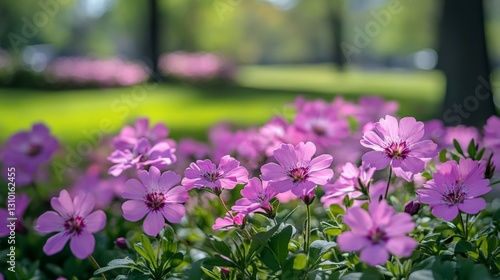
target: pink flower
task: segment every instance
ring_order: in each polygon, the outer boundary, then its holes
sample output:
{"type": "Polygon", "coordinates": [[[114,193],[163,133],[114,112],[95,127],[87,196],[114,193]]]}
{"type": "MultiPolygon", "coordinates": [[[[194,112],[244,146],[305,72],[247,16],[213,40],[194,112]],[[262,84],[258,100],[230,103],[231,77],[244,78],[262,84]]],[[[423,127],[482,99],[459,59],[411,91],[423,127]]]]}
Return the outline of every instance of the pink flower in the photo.
{"type": "Polygon", "coordinates": [[[291,190],[294,195],[301,197],[306,195],[314,189],[318,185],[323,185],[327,183],[329,179],[333,177],[333,170],[329,169],[333,159],[330,155],[323,154],[313,159],[312,158],[316,151],[316,146],[311,142],[305,143],[301,142],[296,146],[289,144],[282,144],[280,148],[276,149],[273,154],[279,164],[273,163],[264,164],[261,169],[263,181],[269,181],[269,186],[279,193],[282,193],[291,190]]]}
{"type": "Polygon", "coordinates": [[[349,129],[347,121],[338,117],[338,113],[328,104],[321,100],[317,100],[315,101],[304,103],[296,116],[293,124],[299,133],[302,133],[304,138],[313,142],[322,148],[326,148],[339,145],[342,139],[346,138],[348,135],[349,129]]]}
{"type": "Polygon", "coordinates": [[[22,218],[30,202],[29,197],[25,194],[21,195],[16,195],[14,204],[15,204],[15,210],[14,215],[10,215],[8,209],[9,209],[8,205],[11,204],[7,199],[7,209],[0,209],[0,237],[3,237],[9,235],[10,229],[8,226],[9,222],[8,218],[18,218],[15,221],[15,232],[22,232],[26,230],[26,229],[22,223],[22,218]]]}
{"type": "Polygon", "coordinates": [[[276,192],[271,188],[268,187],[268,182],[262,182],[257,178],[255,177],[251,179],[250,178],[249,182],[240,192],[243,197],[235,202],[235,204],[232,208],[232,210],[246,214],[252,213],[258,211],[256,210],[261,210],[267,214],[272,214],[273,209],[269,201],[276,196],[276,192]]]}
{"type": "Polygon", "coordinates": [[[132,149],[118,150],[114,151],[108,158],[108,160],[115,164],[108,171],[109,174],[116,177],[129,168],[133,168],[140,170],[152,166],[159,168],[164,168],[169,166],[176,161],[175,148],[166,142],[160,142],[151,147],[149,141],[145,138],[141,138],[132,149]]]}
{"type": "Polygon", "coordinates": [[[467,153],[467,148],[472,139],[474,139],[475,143],[479,143],[480,138],[478,129],[476,127],[460,125],[453,127],[446,127],[446,133],[444,137],[445,143],[452,147],[454,138],[459,144],[462,148],[465,153],[467,153]]]}
{"type": "Polygon", "coordinates": [[[212,227],[214,231],[221,230],[229,230],[233,229],[242,225],[245,218],[245,215],[241,213],[234,215],[231,213],[227,213],[225,217],[223,218],[217,218],[214,225],[212,227]]]}
{"type": "Polygon", "coordinates": [[[183,203],[187,202],[189,197],[186,188],[175,185],[180,182],[180,176],[172,171],[168,171],[161,174],[159,169],[155,167],[151,167],[149,171],[140,171],[138,175],[140,180],[135,179],[131,179],[126,182],[124,191],[122,197],[129,200],[122,205],[123,217],[127,220],[135,222],[146,216],[143,225],[143,229],[145,233],[151,236],[156,236],[165,225],[165,219],[171,223],[179,223],[185,214],[185,207],[183,203]]]}
{"type": "Polygon", "coordinates": [[[106,224],[106,218],[105,214],[102,210],[98,210],[91,213],[94,207],[95,201],[94,197],[90,194],[83,193],[78,195],[72,200],[69,194],[66,190],[61,190],[59,197],[51,199],[52,208],[58,212],[48,211],[39,217],[35,228],[38,232],[43,233],[60,232],[48,239],[42,250],[47,254],[52,255],[62,250],[67,241],[71,239],[70,244],[70,249],[77,258],[83,259],[87,257],[94,251],[95,241],[93,234],[103,229],[106,224]]]}
{"type": "MultiPolygon", "coordinates": [[[[16,183],[18,187],[25,186],[30,184],[39,179],[40,175],[39,169],[40,165],[50,160],[53,155],[57,150],[59,146],[57,139],[51,135],[48,127],[43,124],[34,124],[31,131],[22,131],[11,136],[6,143],[5,148],[0,154],[0,159],[4,164],[4,166],[11,166],[16,168],[16,183]]],[[[5,168],[4,176],[7,178],[7,168],[5,168]]]]}
{"type": "Polygon", "coordinates": [[[500,126],[500,118],[496,116],[491,116],[484,127],[484,145],[494,153],[493,157],[493,161],[495,165],[500,166],[500,130],[498,129],[500,126]]]}
{"type": "Polygon", "coordinates": [[[84,174],[77,179],[74,186],[70,191],[70,194],[77,194],[81,192],[85,192],[93,194],[96,200],[96,207],[101,209],[109,205],[114,198],[123,191],[124,184],[125,182],[125,178],[117,177],[119,178],[102,178],[100,172],[101,174],[101,167],[95,164],[88,167],[84,174]]]}
{"type": "Polygon", "coordinates": [[[169,132],[168,128],[162,123],[158,123],[149,130],[149,119],[145,118],[137,119],[134,127],[129,126],[125,126],[121,131],[119,136],[115,137],[113,140],[115,148],[120,150],[131,149],[138,143],[141,138],[145,138],[153,145],[165,141],[171,145],[175,142],[169,139],[164,139],[168,136],[169,132]]]}
{"type": "Polygon", "coordinates": [[[411,181],[414,174],[422,171],[425,167],[427,160],[437,155],[436,144],[429,140],[419,141],[424,135],[424,124],[411,117],[402,118],[398,124],[397,118],[387,115],[385,119],[380,119],[380,121],[374,124],[373,130],[364,133],[363,138],[360,142],[363,146],[375,150],[365,153],[362,158],[362,160],[378,170],[380,170],[390,165],[394,168],[394,174],[408,181],[411,181]]]}
{"type": "Polygon", "coordinates": [[[243,184],[248,182],[248,171],[243,167],[239,165],[239,162],[227,154],[226,156],[222,157],[218,167],[210,160],[199,160],[195,163],[191,163],[189,168],[185,169],[185,176],[181,183],[189,190],[193,188],[202,188],[206,187],[212,189],[217,193],[222,191],[224,189],[233,189],[238,184],[243,184]]]}
{"type": "Polygon", "coordinates": [[[458,164],[454,161],[449,161],[438,166],[438,171],[433,174],[433,179],[428,181],[421,190],[417,190],[417,194],[421,203],[429,204],[431,206],[433,215],[448,221],[452,221],[458,214],[459,210],[469,214],[476,214],[485,208],[486,204],[484,199],[477,197],[490,192],[489,179],[484,179],[485,167],[485,163],[480,163],[471,159],[465,159],[461,158],[458,164]]]}
{"type": "Polygon", "coordinates": [[[361,167],[356,167],[353,163],[347,162],[342,168],[342,172],[338,180],[337,180],[332,184],[328,184],[324,186],[325,191],[325,195],[321,198],[321,202],[327,207],[332,204],[336,204],[341,202],[345,195],[349,195],[349,198],[356,198],[362,196],[362,187],[359,182],[366,188],[371,182],[375,171],[376,170],[363,163],[361,167]],[[336,199],[340,197],[340,201],[336,199]]]}
{"type": "Polygon", "coordinates": [[[343,232],[337,239],[339,247],[342,251],[361,251],[360,260],[372,266],[384,264],[389,258],[389,253],[401,257],[409,257],[417,246],[417,242],[412,238],[405,235],[416,227],[410,215],[406,213],[394,213],[394,209],[385,202],[387,201],[383,200],[379,202],[372,202],[368,208],[368,212],[360,207],[349,208],[343,218],[343,222],[350,227],[351,231],[343,232]]]}

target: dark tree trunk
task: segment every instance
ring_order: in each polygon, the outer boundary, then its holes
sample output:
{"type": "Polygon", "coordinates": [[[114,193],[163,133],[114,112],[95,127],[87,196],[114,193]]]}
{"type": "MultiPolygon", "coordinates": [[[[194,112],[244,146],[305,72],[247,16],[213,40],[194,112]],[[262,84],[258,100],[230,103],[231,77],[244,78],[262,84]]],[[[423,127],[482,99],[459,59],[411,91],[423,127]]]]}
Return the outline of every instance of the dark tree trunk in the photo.
{"type": "Polygon", "coordinates": [[[333,46],[333,54],[334,62],[336,62],[340,70],[342,70],[346,63],[346,59],[342,51],[341,45],[343,38],[343,20],[344,10],[343,1],[331,0],[326,0],[331,5],[328,5],[329,16],[329,20],[332,32],[333,46]]]}
{"type": "Polygon", "coordinates": [[[150,0],[149,15],[149,20],[150,18],[149,25],[149,58],[151,65],[152,75],[154,81],[159,81],[161,76],[158,69],[159,53],[159,18],[158,14],[159,12],[158,7],[157,0],[150,0]]]}
{"type": "Polygon", "coordinates": [[[484,21],[483,0],[444,0],[440,25],[439,50],[439,67],[444,72],[446,79],[446,93],[443,105],[443,119],[448,126],[462,124],[466,125],[479,126],[483,125],[490,116],[495,114],[490,78],[491,71],[487,52],[484,28],[484,21]]]}

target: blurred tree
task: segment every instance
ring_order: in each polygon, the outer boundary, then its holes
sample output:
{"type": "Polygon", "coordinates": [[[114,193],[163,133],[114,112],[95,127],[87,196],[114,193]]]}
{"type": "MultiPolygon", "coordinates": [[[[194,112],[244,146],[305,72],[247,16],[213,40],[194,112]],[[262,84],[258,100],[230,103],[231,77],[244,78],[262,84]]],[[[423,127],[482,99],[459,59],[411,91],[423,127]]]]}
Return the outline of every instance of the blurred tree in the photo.
{"type": "Polygon", "coordinates": [[[152,76],[155,81],[159,81],[161,78],[158,67],[159,55],[160,57],[159,48],[159,27],[160,29],[159,18],[160,18],[157,0],[149,0],[149,27],[148,25],[149,33],[149,57],[151,66],[152,76]]]}
{"type": "Polygon", "coordinates": [[[439,50],[439,66],[443,71],[446,77],[446,92],[443,107],[443,119],[447,125],[454,125],[461,124],[479,126],[483,125],[490,116],[496,114],[490,79],[491,70],[486,45],[484,23],[483,1],[453,0],[444,0],[440,25],[439,50]]]}
{"type": "Polygon", "coordinates": [[[339,69],[343,69],[346,62],[346,58],[343,54],[341,44],[343,40],[343,30],[344,26],[343,24],[345,11],[344,10],[344,0],[327,0],[328,4],[326,7],[330,14],[328,14],[333,36],[333,52],[334,62],[336,62],[339,68],[339,69]]]}

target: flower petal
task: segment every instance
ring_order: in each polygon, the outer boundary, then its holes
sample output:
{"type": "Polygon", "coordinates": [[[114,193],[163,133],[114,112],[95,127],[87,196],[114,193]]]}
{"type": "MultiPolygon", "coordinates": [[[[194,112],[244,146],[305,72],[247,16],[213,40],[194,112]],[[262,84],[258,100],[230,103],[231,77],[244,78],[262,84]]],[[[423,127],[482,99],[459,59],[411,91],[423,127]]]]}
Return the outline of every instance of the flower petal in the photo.
{"type": "Polygon", "coordinates": [[[134,222],[135,222],[143,218],[149,211],[149,210],[145,204],[144,201],[134,200],[130,200],[125,202],[122,204],[123,217],[127,220],[134,222]]]}
{"type": "Polygon", "coordinates": [[[92,194],[88,193],[82,193],[77,195],[74,199],[74,208],[76,212],[75,214],[80,216],[85,217],[92,211],[95,205],[95,198],[92,194]]]}
{"type": "Polygon", "coordinates": [[[86,231],[82,231],[79,235],[76,235],[71,238],[70,244],[70,248],[72,252],[76,257],[80,259],[84,259],[88,257],[89,255],[93,253],[95,245],[95,240],[94,236],[90,233],[86,231]]]}
{"type": "Polygon", "coordinates": [[[388,240],[385,245],[385,247],[390,253],[399,257],[409,257],[418,244],[417,241],[410,237],[406,236],[401,236],[397,237],[393,237],[388,240]]]}
{"type": "Polygon", "coordinates": [[[61,232],[49,238],[45,244],[43,248],[44,253],[47,255],[52,255],[61,251],[71,236],[64,231],[61,232]]]}
{"type": "Polygon", "coordinates": [[[458,207],[455,205],[450,206],[443,204],[437,204],[439,205],[435,205],[432,209],[432,214],[437,217],[441,218],[447,221],[451,221],[457,216],[458,212],[458,207]]]}
{"type": "Polygon", "coordinates": [[[383,169],[389,165],[390,161],[390,159],[386,156],[385,152],[379,151],[372,151],[365,153],[362,157],[362,161],[370,165],[370,167],[377,168],[375,169],[379,170],[383,169]]]}
{"type": "Polygon", "coordinates": [[[40,216],[37,221],[37,224],[35,228],[38,232],[44,233],[48,233],[56,231],[60,231],[64,230],[64,219],[57,213],[53,211],[47,211],[40,216]]]}
{"type": "Polygon", "coordinates": [[[413,223],[412,218],[409,214],[405,213],[399,213],[395,215],[394,215],[391,220],[390,222],[385,229],[386,234],[389,236],[395,236],[402,235],[406,234],[411,231],[415,228],[415,224],[413,223]]]}
{"type": "Polygon", "coordinates": [[[346,213],[343,218],[343,222],[351,228],[354,233],[363,234],[368,233],[368,230],[373,226],[373,222],[369,214],[365,210],[360,207],[354,207],[349,209],[348,209],[346,213]]]}
{"type": "Polygon", "coordinates": [[[97,232],[101,230],[105,227],[106,223],[106,217],[105,213],[101,210],[97,210],[89,215],[85,218],[85,223],[86,227],[85,228],[88,232],[93,233],[97,232]]]}
{"type": "Polygon", "coordinates": [[[275,163],[267,163],[261,167],[261,171],[262,175],[261,176],[262,180],[267,181],[277,181],[282,180],[287,178],[287,176],[284,168],[281,166],[275,163]]]}
{"type": "Polygon", "coordinates": [[[161,230],[165,225],[165,221],[163,215],[158,211],[151,211],[146,217],[143,224],[143,229],[145,233],[151,236],[156,236],[161,230]]]}
{"type": "Polygon", "coordinates": [[[168,204],[161,211],[166,220],[172,223],[177,223],[181,221],[183,216],[185,215],[186,210],[184,205],[180,204],[168,204]]]}
{"type": "Polygon", "coordinates": [[[146,194],[147,190],[143,184],[138,180],[133,178],[126,181],[123,193],[121,194],[122,198],[126,199],[130,199],[139,200],[143,199],[145,194],[146,194]]]}
{"type": "Polygon", "coordinates": [[[293,145],[289,144],[282,144],[279,148],[273,151],[273,154],[276,159],[281,166],[285,167],[285,169],[286,169],[293,166],[298,162],[297,157],[293,145]]]}
{"type": "Polygon", "coordinates": [[[359,251],[370,244],[369,240],[365,237],[354,233],[349,231],[347,231],[338,236],[337,241],[339,248],[343,251],[350,252],[355,251],[359,251]]]}
{"type": "Polygon", "coordinates": [[[470,198],[472,199],[467,199],[463,201],[464,202],[460,204],[459,203],[458,208],[462,211],[469,214],[476,214],[482,210],[486,208],[486,203],[484,199],[482,198],[470,198]]]}
{"type": "Polygon", "coordinates": [[[172,171],[168,171],[164,173],[163,173],[160,178],[159,181],[159,186],[165,190],[169,190],[174,186],[181,181],[181,176],[172,171]]]}
{"type": "Polygon", "coordinates": [[[373,245],[365,247],[361,252],[360,259],[362,261],[372,266],[385,264],[384,263],[388,260],[389,256],[389,255],[385,248],[381,245],[377,244],[378,245],[373,245]]]}

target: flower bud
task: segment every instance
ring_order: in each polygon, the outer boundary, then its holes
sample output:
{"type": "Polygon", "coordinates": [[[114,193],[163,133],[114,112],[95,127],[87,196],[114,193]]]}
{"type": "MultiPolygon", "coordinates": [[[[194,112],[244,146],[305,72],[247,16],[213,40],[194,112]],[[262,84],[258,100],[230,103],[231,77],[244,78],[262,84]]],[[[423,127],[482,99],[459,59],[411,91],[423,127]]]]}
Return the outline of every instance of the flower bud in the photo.
{"type": "Polygon", "coordinates": [[[404,207],[404,212],[409,213],[407,214],[413,215],[417,214],[420,208],[420,203],[417,201],[411,201],[411,200],[407,202],[404,207]]]}
{"type": "Polygon", "coordinates": [[[128,247],[127,243],[125,238],[121,237],[120,237],[116,239],[115,244],[121,249],[127,249],[128,247]]]}
{"type": "Polygon", "coordinates": [[[314,190],[311,190],[308,194],[301,196],[301,200],[307,205],[308,205],[312,204],[316,196],[315,195],[314,190]]]}

